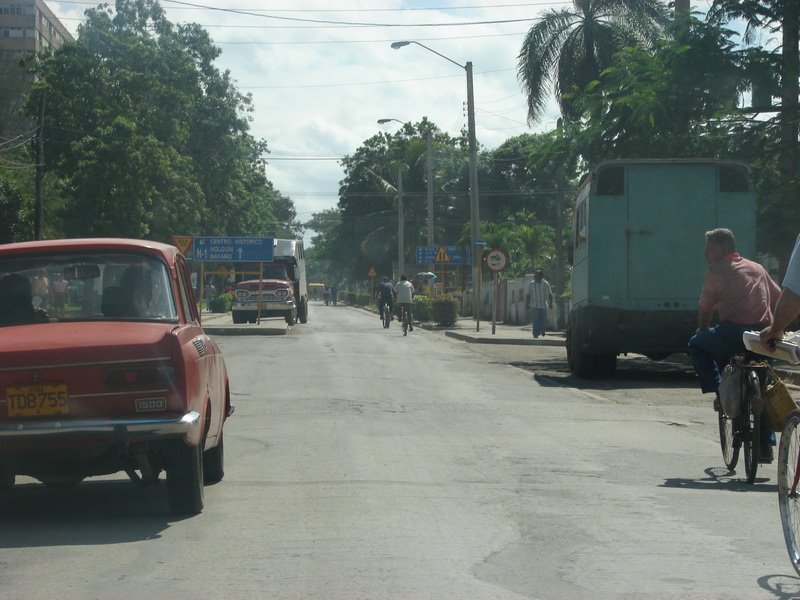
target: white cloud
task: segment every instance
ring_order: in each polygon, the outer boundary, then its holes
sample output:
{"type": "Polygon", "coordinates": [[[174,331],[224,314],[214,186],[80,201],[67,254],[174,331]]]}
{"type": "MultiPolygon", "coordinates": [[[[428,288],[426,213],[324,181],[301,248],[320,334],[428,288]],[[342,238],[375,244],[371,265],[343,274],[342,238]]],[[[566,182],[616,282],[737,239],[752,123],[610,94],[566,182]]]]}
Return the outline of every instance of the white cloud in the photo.
{"type": "MultiPolygon", "coordinates": [[[[415,122],[426,117],[453,136],[466,126],[466,70],[417,45],[391,49],[392,40],[416,40],[463,66],[468,61],[473,62],[477,141],[485,148],[494,148],[512,136],[531,131],[526,120],[526,101],[516,77],[516,62],[524,34],[545,9],[564,6],[565,2],[451,2],[447,0],[344,0],[333,5],[327,0],[258,0],[197,0],[194,9],[168,0],[161,0],[171,22],[195,22],[203,26],[223,52],[216,65],[229,71],[241,92],[253,94],[254,110],[251,131],[255,137],[266,139],[271,152],[267,175],[278,190],[292,198],[301,221],[311,217],[311,213],[335,206],[342,170],[336,160],[319,160],[353,153],[363,142],[380,130],[395,131],[399,124],[377,125],[379,117],[415,122]],[[397,25],[389,27],[341,26],[260,17],[256,13],[288,18],[397,25]],[[420,24],[503,21],[519,19],[527,21],[429,27],[420,24]],[[212,8],[253,12],[249,16],[212,8]]],[[[72,32],[76,30],[82,10],[73,3],[49,2],[52,9],[72,32]]],[[[554,107],[537,130],[553,129],[556,117],[554,107]]]]}

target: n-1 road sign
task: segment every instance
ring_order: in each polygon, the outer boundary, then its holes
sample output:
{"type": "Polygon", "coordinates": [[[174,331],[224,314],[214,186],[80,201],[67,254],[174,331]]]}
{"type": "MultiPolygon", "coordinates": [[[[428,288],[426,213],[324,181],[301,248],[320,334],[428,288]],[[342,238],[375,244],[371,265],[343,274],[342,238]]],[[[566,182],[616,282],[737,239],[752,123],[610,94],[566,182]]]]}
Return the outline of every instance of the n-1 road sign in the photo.
{"type": "Polygon", "coordinates": [[[192,256],[195,260],[223,262],[272,262],[274,258],[274,238],[252,237],[230,237],[196,236],[193,242],[193,251],[192,256]]]}

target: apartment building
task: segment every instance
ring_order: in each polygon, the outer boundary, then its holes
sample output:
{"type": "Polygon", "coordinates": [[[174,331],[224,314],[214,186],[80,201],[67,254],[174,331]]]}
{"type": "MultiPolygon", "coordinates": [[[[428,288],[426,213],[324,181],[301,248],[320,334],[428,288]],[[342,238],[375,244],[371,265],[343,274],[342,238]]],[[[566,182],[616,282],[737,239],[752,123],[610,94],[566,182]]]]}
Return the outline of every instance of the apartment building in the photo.
{"type": "Polygon", "coordinates": [[[71,35],[43,0],[0,0],[0,82],[0,142],[30,129],[31,125],[20,118],[19,111],[32,81],[21,65],[22,60],[58,47],[67,41],[73,41],[71,35]]]}

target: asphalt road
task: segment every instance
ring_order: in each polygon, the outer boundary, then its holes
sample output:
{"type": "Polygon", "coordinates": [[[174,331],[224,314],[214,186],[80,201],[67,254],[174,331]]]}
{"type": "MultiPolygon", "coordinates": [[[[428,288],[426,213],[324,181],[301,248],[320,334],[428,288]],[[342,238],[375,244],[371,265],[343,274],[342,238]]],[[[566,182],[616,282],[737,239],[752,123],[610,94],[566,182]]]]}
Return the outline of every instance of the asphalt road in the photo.
{"type": "Polygon", "coordinates": [[[568,376],[563,347],[471,344],[418,328],[405,339],[396,327],[383,331],[376,316],[351,307],[312,305],[311,320],[278,336],[218,336],[230,369],[235,414],[226,427],[226,478],[206,491],[206,510],[196,518],[176,519],[167,512],[163,489],[138,490],[120,478],[93,479],[70,491],[56,491],[24,479],[0,507],[0,598],[116,598],[425,599],[508,599],[791,598],[800,595],[800,584],[785,554],[777,506],[775,465],[764,466],[754,487],[722,466],[714,413],[687,368],[636,358],[621,360],[618,379],[587,384],[568,376]]]}

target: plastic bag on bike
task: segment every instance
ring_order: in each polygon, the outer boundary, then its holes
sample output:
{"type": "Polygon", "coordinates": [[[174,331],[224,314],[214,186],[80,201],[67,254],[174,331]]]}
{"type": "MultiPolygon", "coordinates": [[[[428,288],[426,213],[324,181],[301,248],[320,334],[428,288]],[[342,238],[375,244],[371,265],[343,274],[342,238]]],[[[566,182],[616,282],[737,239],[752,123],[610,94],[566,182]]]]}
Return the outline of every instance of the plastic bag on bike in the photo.
{"type": "Polygon", "coordinates": [[[724,367],[718,390],[720,401],[724,414],[731,418],[739,417],[742,401],[742,369],[729,364],[724,367]]]}

